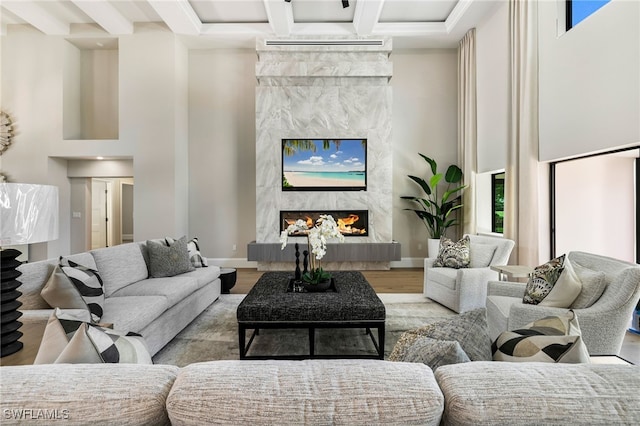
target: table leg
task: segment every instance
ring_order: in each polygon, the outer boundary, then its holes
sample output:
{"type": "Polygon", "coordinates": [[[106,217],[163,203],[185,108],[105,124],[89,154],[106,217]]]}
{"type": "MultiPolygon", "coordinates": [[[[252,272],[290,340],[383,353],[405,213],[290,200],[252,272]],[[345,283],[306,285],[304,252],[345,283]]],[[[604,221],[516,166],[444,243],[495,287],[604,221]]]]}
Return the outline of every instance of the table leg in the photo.
{"type": "Polygon", "coordinates": [[[246,329],[245,329],[244,325],[238,324],[239,349],[239,356],[241,360],[245,358],[246,354],[245,341],[245,333],[246,329]]]}
{"type": "Polygon", "coordinates": [[[312,357],[314,356],[315,348],[315,329],[314,327],[310,327],[309,330],[309,338],[310,356],[312,357]]]}
{"type": "Polygon", "coordinates": [[[379,359],[383,360],[384,358],[385,338],[385,326],[383,323],[382,325],[378,327],[378,335],[379,355],[379,359]]]}

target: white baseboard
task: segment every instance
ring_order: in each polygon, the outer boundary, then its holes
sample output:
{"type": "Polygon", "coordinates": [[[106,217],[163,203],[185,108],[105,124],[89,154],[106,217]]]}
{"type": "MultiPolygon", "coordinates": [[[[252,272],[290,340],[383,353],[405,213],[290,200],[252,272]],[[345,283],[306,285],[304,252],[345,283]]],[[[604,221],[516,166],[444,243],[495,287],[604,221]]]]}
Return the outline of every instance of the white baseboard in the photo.
{"type": "MultiPolygon", "coordinates": [[[[239,268],[257,268],[257,261],[249,261],[245,258],[207,258],[209,263],[209,264],[222,267],[239,268]]],[[[394,261],[390,262],[390,268],[422,268],[424,264],[424,258],[403,258],[399,261],[394,261]]]]}

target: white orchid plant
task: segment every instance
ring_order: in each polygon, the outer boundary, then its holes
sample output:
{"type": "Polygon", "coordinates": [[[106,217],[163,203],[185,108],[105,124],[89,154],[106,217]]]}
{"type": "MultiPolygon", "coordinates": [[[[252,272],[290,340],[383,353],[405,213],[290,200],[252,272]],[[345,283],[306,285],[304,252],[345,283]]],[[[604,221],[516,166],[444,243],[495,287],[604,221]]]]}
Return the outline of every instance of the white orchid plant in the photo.
{"type": "Polygon", "coordinates": [[[313,256],[309,257],[310,265],[310,270],[302,277],[304,281],[315,284],[330,278],[330,274],[324,271],[321,266],[321,259],[326,255],[326,244],[329,239],[335,238],[344,243],[344,236],[340,231],[339,227],[331,215],[320,215],[314,227],[309,228],[304,220],[300,219],[288,226],[286,230],[282,231],[280,237],[281,249],[285,248],[287,244],[289,235],[296,233],[305,234],[308,239],[308,245],[313,256]]]}

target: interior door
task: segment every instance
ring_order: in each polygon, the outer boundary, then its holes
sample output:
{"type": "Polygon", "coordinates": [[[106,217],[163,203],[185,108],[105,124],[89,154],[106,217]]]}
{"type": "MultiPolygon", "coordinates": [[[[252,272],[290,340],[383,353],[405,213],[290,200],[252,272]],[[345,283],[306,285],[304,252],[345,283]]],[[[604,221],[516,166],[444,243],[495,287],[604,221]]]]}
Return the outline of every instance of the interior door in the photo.
{"type": "Polygon", "coordinates": [[[110,237],[111,237],[109,222],[110,216],[110,192],[111,182],[98,179],[92,179],[92,206],[91,229],[92,229],[91,244],[92,249],[107,247],[111,245],[110,237]]]}

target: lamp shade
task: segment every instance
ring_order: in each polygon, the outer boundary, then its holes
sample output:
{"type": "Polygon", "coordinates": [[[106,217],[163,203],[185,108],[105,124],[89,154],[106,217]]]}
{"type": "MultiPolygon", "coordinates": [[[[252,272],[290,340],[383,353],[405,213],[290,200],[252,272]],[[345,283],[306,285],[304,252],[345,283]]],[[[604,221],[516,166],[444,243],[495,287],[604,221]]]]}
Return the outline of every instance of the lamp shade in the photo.
{"type": "Polygon", "coordinates": [[[58,188],[54,186],[17,183],[0,183],[0,246],[7,246],[36,243],[54,240],[58,238],[59,221],[58,214],[58,188]]]}

